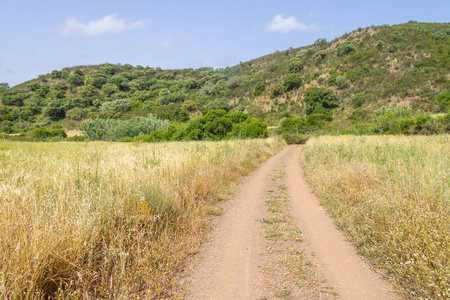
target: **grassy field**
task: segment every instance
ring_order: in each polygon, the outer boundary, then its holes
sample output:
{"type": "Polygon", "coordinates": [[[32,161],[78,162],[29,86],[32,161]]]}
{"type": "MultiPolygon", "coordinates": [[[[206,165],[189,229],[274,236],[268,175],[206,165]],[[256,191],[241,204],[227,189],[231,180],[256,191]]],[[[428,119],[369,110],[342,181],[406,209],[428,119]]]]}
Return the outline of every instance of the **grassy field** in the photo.
{"type": "Polygon", "coordinates": [[[340,137],[323,137],[309,140],[303,151],[302,160],[308,180],[315,192],[329,212],[334,216],[339,226],[348,233],[360,252],[364,255],[378,268],[382,270],[399,289],[404,291],[406,298],[423,299],[450,298],[450,135],[405,137],[400,136],[340,137]]]}
{"type": "Polygon", "coordinates": [[[198,236],[205,228],[205,215],[216,213],[215,204],[229,195],[234,184],[268,157],[278,151],[283,144],[279,139],[261,140],[146,144],[102,143],[20,143],[0,141],[0,299],[7,299],[117,299],[168,298],[172,275],[179,270],[184,259],[193,252],[198,244],[198,236]]]}

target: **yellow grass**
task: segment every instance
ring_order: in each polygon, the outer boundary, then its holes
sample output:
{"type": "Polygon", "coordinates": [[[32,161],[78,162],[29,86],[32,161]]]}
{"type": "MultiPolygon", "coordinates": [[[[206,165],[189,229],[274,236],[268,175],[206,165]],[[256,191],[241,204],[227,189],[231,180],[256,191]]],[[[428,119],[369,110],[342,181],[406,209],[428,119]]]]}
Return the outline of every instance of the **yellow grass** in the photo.
{"type": "Polygon", "coordinates": [[[68,130],[66,131],[67,137],[81,136],[85,136],[84,132],[80,130],[68,130]]]}
{"type": "Polygon", "coordinates": [[[420,299],[450,298],[450,154],[450,135],[426,137],[422,136],[408,137],[383,136],[361,137],[323,137],[309,140],[304,150],[302,160],[308,180],[326,208],[336,219],[339,226],[349,234],[361,253],[367,257],[392,280],[395,285],[409,298],[420,299]]]}
{"type": "Polygon", "coordinates": [[[0,141],[0,299],[7,299],[128,299],[169,297],[172,276],[181,266],[183,261],[198,244],[198,235],[204,228],[204,215],[212,210],[218,199],[226,197],[234,184],[262,161],[279,150],[283,143],[277,139],[266,140],[146,144],[96,143],[23,143],[0,141]]]}

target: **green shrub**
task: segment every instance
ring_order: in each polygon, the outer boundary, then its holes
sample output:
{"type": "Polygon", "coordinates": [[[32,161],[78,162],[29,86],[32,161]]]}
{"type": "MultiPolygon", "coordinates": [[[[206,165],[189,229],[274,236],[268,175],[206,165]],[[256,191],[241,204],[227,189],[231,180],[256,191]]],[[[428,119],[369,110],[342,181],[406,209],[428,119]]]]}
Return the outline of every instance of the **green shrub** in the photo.
{"type": "Polygon", "coordinates": [[[298,58],[294,58],[290,60],[288,66],[290,72],[293,73],[297,73],[301,71],[303,69],[304,65],[304,61],[298,58]]]}
{"type": "Polygon", "coordinates": [[[303,132],[307,129],[307,123],[306,118],[302,117],[297,117],[299,118],[287,118],[282,121],[280,126],[278,130],[279,133],[283,133],[292,132],[296,133],[303,132]]]}
{"type": "Polygon", "coordinates": [[[285,140],[287,144],[305,144],[310,137],[307,135],[296,133],[286,133],[282,135],[283,139],[285,140]]]}
{"type": "Polygon", "coordinates": [[[287,91],[300,87],[302,84],[302,77],[298,74],[288,74],[284,79],[284,80],[283,84],[287,91]]]}
{"type": "Polygon", "coordinates": [[[361,107],[362,105],[365,101],[364,96],[361,94],[357,94],[353,96],[352,99],[353,106],[356,108],[361,107]]]}
{"type": "Polygon", "coordinates": [[[446,110],[450,109],[450,92],[443,92],[440,96],[439,94],[438,100],[442,111],[448,111],[446,110]]]}
{"type": "Polygon", "coordinates": [[[258,96],[262,94],[265,90],[265,83],[263,82],[259,82],[255,87],[253,92],[253,96],[258,96]]]}
{"type": "Polygon", "coordinates": [[[267,129],[267,125],[261,120],[256,118],[250,118],[248,119],[242,123],[243,131],[244,134],[246,138],[263,138],[267,137],[267,133],[268,133],[267,129]]]}
{"type": "Polygon", "coordinates": [[[306,113],[307,115],[316,114],[323,114],[331,116],[332,114],[331,109],[337,106],[337,101],[338,99],[331,89],[319,88],[315,87],[311,87],[305,91],[306,113]]]}
{"type": "Polygon", "coordinates": [[[346,41],[345,41],[337,47],[337,55],[340,56],[344,56],[356,51],[356,46],[352,43],[354,42],[346,41]]]}
{"type": "Polygon", "coordinates": [[[82,125],[81,128],[86,134],[90,140],[95,140],[116,141],[123,138],[141,136],[139,135],[149,134],[154,131],[167,129],[169,124],[168,121],[163,121],[151,115],[147,118],[141,117],[133,118],[126,121],[109,119],[105,120],[101,119],[96,119],[87,123],[82,125]]]}
{"type": "Polygon", "coordinates": [[[71,137],[66,138],[66,141],[77,142],[83,142],[87,140],[89,140],[84,136],[80,135],[76,135],[71,137]]]}
{"type": "Polygon", "coordinates": [[[284,85],[283,87],[282,83],[277,83],[273,85],[270,91],[271,91],[270,97],[273,98],[277,97],[283,94],[284,92],[284,85]]]}
{"type": "Polygon", "coordinates": [[[372,74],[373,67],[371,66],[358,66],[351,69],[346,72],[346,76],[349,80],[353,82],[360,79],[371,76],[372,74]]]}
{"type": "Polygon", "coordinates": [[[350,80],[344,75],[340,76],[339,75],[336,79],[336,85],[339,89],[343,89],[348,87],[350,84],[350,80]]]}
{"type": "Polygon", "coordinates": [[[32,137],[38,139],[45,139],[57,137],[61,138],[65,138],[68,136],[67,135],[63,129],[55,129],[49,130],[45,128],[37,128],[32,131],[31,134],[32,137]]]}

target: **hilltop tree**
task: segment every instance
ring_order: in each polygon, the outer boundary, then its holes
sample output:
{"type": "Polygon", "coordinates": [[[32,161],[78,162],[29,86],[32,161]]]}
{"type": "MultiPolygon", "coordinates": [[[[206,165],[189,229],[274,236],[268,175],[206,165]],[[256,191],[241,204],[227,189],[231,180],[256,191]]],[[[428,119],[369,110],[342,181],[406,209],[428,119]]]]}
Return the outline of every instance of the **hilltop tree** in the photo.
{"type": "Polygon", "coordinates": [[[8,83],[3,82],[1,83],[0,84],[0,92],[2,92],[7,91],[10,87],[8,83]]]}
{"type": "Polygon", "coordinates": [[[346,41],[337,47],[337,55],[340,56],[344,56],[356,51],[356,46],[350,41],[346,41]]]}
{"type": "Polygon", "coordinates": [[[320,38],[318,39],[314,42],[314,46],[319,49],[321,49],[325,48],[325,47],[327,43],[327,39],[325,38],[320,38]]]}

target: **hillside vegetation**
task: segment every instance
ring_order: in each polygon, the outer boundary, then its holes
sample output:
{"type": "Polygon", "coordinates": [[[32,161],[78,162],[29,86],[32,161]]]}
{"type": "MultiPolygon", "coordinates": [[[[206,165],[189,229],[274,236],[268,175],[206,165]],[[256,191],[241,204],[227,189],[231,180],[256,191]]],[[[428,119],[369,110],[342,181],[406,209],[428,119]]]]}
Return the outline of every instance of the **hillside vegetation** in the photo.
{"type": "MultiPolygon", "coordinates": [[[[212,110],[223,110],[227,112],[243,112],[250,118],[257,118],[276,127],[287,117],[308,117],[314,115],[313,127],[301,127],[299,131],[315,132],[319,130],[331,131],[382,132],[423,133],[422,127],[432,128],[427,132],[448,132],[450,125],[444,115],[450,108],[450,23],[420,23],[412,21],[406,24],[373,26],[365,29],[361,28],[330,42],[320,38],[311,46],[281,51],[231,67],[216,69],[206,67],[197,69],[165,70],[157,68],[116,64],[71,67],[57,70],[9,89],[6,83],[1,86],[0,131],[7,133],[30,133],[35,129],[45,127],[48,131],[62,129],[76,129],[93,119],[127,119],[152,115],[170,122],[177,134],[171,135],[171,139],[190,139],[182,124],[188,123],[212,110]],[[385,112],[394,109],[409,109],[413,113],[405,118],[402,112],[397,120],[404,123],[385,127],[379,125],[379,115],[375,112],[380,109],[385,112]],[[426,120],[415,120],[421,113],[426,120]]],[[[198,135],[196,139],[210,139],[210,134],[198,135]]]]}

